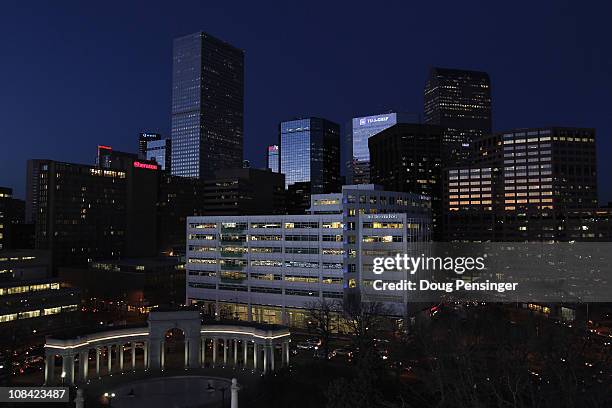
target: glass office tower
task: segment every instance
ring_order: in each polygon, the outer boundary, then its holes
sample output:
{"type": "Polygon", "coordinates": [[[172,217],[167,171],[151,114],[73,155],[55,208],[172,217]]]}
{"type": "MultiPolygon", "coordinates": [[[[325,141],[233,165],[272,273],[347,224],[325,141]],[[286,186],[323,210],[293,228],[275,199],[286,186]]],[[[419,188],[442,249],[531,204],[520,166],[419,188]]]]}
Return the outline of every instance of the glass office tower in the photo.
{"type": "Polygon", "coordinates": [[[419,123],[419,115],[394,112],[387,113],[370,116],[353,118],[347,127],[346,139],[347,153],[347,184],[370,184],[370,155],[368,145],[368,139],[378,133],[398,123],[419,123]]]}
{"type": "Polygon", "coordinates": [[[162,171],[171,171],[171,139],[165,139],[163,140],[159,140],[151,141],[147,143],[146,154],[146,159],[155,161],[160,167],[162,171]]]}
{"type": "Polygon", "coordinates": [[[138,159],[146,159],[147,143],[151,141],[158,141],[162,139],[161,134],[148,132],[140,132],[138,140],[138,159]]]}
{"type": "Polygon", "coordinates": [[[172,175],[196,178],[208,178],[214,176],[214,171],[223,168],[241,167],[243,154],[243,107],[244,85],[244,52],[204,32],[198,32],[174,40],[173,61],[172,119],[171,127],[172,143],[172,175]]]}
{"type": "Polygon", "coordinates": [[[312,194],[338,192],[340,187],[340,158],[339,125],[326,119],[310,117],[281,122],[279,126],[280,152],[280,172],[285,174],[286,187],[298,182],[309,182],[312,194]]]}
{"type": "Polygon", "coordinates": [[[278,173],[279,171],[279,145],[270,145],[267,147],[266,162],[266,167],[272,171],[278,173]]]}

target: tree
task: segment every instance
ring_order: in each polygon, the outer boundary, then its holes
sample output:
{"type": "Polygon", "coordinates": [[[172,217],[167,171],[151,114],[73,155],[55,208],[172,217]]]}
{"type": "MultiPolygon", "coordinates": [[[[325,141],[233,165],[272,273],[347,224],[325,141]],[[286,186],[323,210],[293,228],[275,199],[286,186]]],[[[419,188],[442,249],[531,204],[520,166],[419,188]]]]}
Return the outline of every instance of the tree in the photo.
{"type": "Polygon", "coordinates": [[[386,329],[390,327],[390,321],[388,317],[391,313],[389,308],[382,303],[378,302],[361,302],[354,305],[347,305],[344,312],[344,322],[348,328],[352,335],[353,343],[356,355],[361,359],[365,360],[369,360],[370,356],[376,352],[374,342],[375,337],[386,329]]]}
{"type": "Polygon", "coordinates": [[[338,330],[339,317],[341,313],[341,305],[335,301],[329,301],[324,298],[313,302],[310,302],[306,305],[310,327],[313,327],[316,333],[319,337],[321,341],[321,347],[324,352],[326,357],[328,357],[330,352],[330,341],[332,334],[338,330]]]}

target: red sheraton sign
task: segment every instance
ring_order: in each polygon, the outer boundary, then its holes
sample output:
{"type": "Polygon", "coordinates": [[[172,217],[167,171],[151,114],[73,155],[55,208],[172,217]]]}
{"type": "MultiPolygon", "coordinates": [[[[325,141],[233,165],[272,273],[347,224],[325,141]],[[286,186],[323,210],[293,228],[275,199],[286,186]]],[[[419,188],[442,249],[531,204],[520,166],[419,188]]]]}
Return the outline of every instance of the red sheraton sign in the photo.
{"type": "Polygon", "coordinates": [[[144,163],[138,161],[134,161],[133,164],[133,166],[137,168],[141,168],[151,170],[157,170],[158,168],[158,166],[154,164],[144,163]]]}

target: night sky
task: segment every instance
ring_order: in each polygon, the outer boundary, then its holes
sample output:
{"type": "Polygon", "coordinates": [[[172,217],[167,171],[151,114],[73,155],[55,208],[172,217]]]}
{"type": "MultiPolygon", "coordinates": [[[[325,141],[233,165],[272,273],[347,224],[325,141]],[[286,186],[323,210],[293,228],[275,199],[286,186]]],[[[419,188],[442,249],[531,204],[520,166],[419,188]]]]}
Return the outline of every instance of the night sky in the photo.
{"type": "Polygon", "coordinates": [[[136,151],[139,130],[158,131],[169,137],[170,114],[172,38],[203,30],[245,50],[245,157],[256,167],[264,166],[264,147],[277,141],[277,122],[298,116],[318,115],[344,125],[352,116],[372,114],[390,108],[422,114],[423,86],[430,66],[485,70],[491,75],[493,94],[493,130],[550,125],[594,127],[597,131],[600,201],[612,201],[612,161],[608,159],[612,150],[612,50],[609,25],[612,6],[603,0],[595,6],[581,2],[551,1],[505,2],[508,8],[495,1],[470,2],[464,1],[434,2],[416,1],[368,2],[328,1],[299,2],[233,2],[141,1],[135,2],[1,1],[0,6],[0,186],[13,187],[17,196],[24,197],[26,159],[43,158],[93,164],[97,144],[108,144],[119,150],[136,151]]]}

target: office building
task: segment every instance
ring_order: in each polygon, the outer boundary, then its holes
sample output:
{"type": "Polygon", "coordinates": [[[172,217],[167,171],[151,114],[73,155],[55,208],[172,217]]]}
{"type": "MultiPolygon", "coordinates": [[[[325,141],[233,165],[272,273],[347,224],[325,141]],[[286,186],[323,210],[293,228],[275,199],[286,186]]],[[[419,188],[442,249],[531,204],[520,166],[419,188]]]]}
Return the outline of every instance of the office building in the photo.
{"type": "Polygon", "coordinates": [[[28,159],[26,167],[26,188],[25,219],[25,223],[32,224],[36,221],[38,210],[38,191],[39,177],[38,170],[40,167],[40,162],[45,160],[35,159],[28,159]]]}
{"type": "Polygon", "coordinates": [[[285,210],[284,174],[274,173],[266,170],[250,168],[238,168],[236,169],[225,169],[216,171],[213,179],[204,181],[204,193],[203,202],[205,215],[240,215],[263,214],[283,214],[285,210]]]}
{"type": "Polygon", "coordinates": [[[268,145],[266,152],[266,168],[274,172],[278,173],[280,166],[279,145],[268,145]]]}
{"type": "MultiPolygon", "coordinates": [[[[345,300],[361,301],[362,285],[368,285],[367,281],[361,281],[363,269],[371,268],[371,262],[361,262],[362,243],[376,243],[379,251],[403,251],[414,242],[427,240],[429,227],[429,199],[412,194],[387,192],[376,186],[345,186],[341,193],[313,195],[310,214],[298,215],[270,215],[225,217],[219,216],[189,217],[187,227],[187,303],[200,305],[206,313],[222,317],[261,322],[304,326],[308,307],[318,301],[337,302],[341,303],[345,300]]],[[[393,304],[399,316],[406,312],[406,299],[386,299],[393,304]]]]}
{"type": "Polygon", "coordinates": [[[359,117],[353,118],[349,123],[346,130],[347,164],[347,184],[369,184],[371,180],[370,177],[370,155],[368,143],[369,138],[394,125],[400,123],[419,123],[419,119],[418,115],[391,111],[389,112],[371,116],[359,117]]]}
{"type": "Polygon", "coordinates": [[[425,123],[442,126],[445,130],[444,135],[444,145],[445,149],[444,166],[459,165],[467,164],[471,141],[491,133],[492,129],[491,86],[488,74],[484,72],[433,67],[430,71],[424,90],[424,103],[425,123]]]}
{"type": "Polygon", "coordinates": [[[438,241],[442,239],[442,171],[443,137],[444,129],[438,126],[425,124],[411,124],[401,123],[390,127],[369,138],[370,162],[371,179],[373,183],[381,185],[386,190],[412,193],[431,197],[433,236],[434,240],[438,241]]]}
{"type": "Polygon", "coordinates": [[[311,182],[295,182],[286,188],[286,213],[295,215],[306,214],[311,205],[311,182]]]}
{"type": "Polygon", "coordinates": [[[138,159],[138,155],[133,153],[118,151],[107,145],[98,145],[97,151],[96,164],[99,167],[105,169],[116,169],[114,170],[129,168],[138,159]]]}
{"type": "Polygon", "coordinates": [[[49,251],[31,250],[0,250],[0,330],[7,335],[0,336],[0,345],[8,346],[15,350],[19,344],[28,344],[38,337],[43,337],[47,334],[64,330],[78,321],[78,311],[80,307],[81,299],[80,291],[76,289],[67,287],[63,282],[51,277],[50,264],[50,255],[49,251]]]}
{"type": "Polygon", "coordinates": [[[159,252],[165,254],[185,254],[185,229],[187,217],[192,216],[204,215],[204,205],[205,185],[204,180],[174,176],[166,173],[160,176],[157,206],[157,247],[159,252]]]}
{"type": "Polygon", "coordinates": [[[567,228],[571,223],[582,224],[580,212],[588,219],[593,217],[597,210],[597,187],[595,133],[594,129],[550,127],[542,128],[519,129],[483,137],[474,142],[475,166],[449,169],[447,173],[444,187],[446,219],[448,226],[446,234],[449,240],[502,241],[530,241],[569,240],[567,228]]]}
{"type": "Polygon", "coordinates": [[[162,140],[161,134],[150,132],[140,132],[138,140],[138,159],[143,160],[147,159],[147,145],[149,142],[162,140]]]}
{"type": "Polygon", "coordinates": [[[39,208],[36,220],[35,248],[51,250],[53,267],[85,265],[96,258],[117,258],[121,256],[150,256],[156,254],[156,209],[158,178],[157,164],[134,160],[128,163],[123,157],[118,161],[109,161],[111,168],[44,160],[37,161],[38,167],[35,171],[39,174],[36,190],[38,194],[37,200],[39,208]],[[126,168],[115,169],[117,163],[126,163],[126,168]]]}
{"type": "Polygon", "coordinates": [[[145,158],[149,161],[153,161],[159,165],[161,171],[171,171],[171,139],[164,139],[160,140],[151,141],[147,142],[146,153],[145,158]]]}
{"type": "Polygon", "coordinates": [[[14,226],[24,223],[25,213],[25,201],[13,198],[12,189],[7,187],[0,187],[0,250],[12,247],[11,242],[12,239],[11,235],[15,234],[14,226]]]}
{"type": "Polygon", "coordinates": [[[281,122],[279,126],[280,156],[280,172],[284,174],[286,187],[297,182],[307,182],[311,184],[311,192],[315,194],[336,192],[340,191],[340,145],[339,138],[340,130],[339,125],[328,120],[320,118],[310,117],[281,122]]]}
{"type": "Polygon", "coordinates": [[[172,176],[168,174],[162,175],[159,190],[157,224],[158,222],[158,247],[160,252],[167,254],[184,254],[185,248],[185,228],[187,216],[217,215],[284,214],[285,208],[284,175],[264,170],[248,168],[231,169],[218,170],[213,178],[207,180],[195,179],[172,176]]]}
{"type": "Polygon", "coordinates": [[[203,32],[199,32],[175,39],[173,48],[172,101],[171,126],[172,152],[172,175],[196,178],[210,178],[217,169],[241,167],[243,156],[243,109],[244,87],[244,52],[225,42],[203,32]]]}

